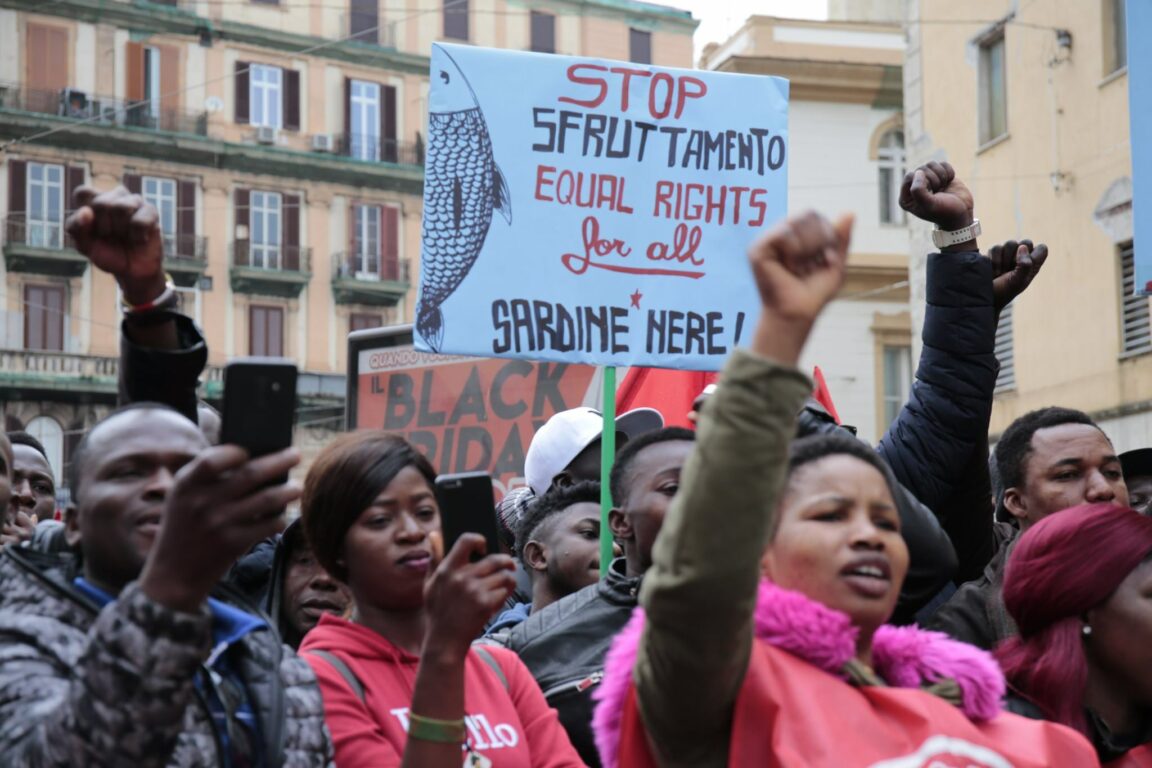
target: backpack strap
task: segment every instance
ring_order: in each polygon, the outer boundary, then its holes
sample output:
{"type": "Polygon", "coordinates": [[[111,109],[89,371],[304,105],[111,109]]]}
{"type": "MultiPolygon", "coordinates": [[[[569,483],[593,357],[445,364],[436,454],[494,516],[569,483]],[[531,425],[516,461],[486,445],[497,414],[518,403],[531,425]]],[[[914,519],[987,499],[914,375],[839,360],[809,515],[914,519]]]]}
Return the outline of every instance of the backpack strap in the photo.
{"type": "Polygon", "coordinates": [[[353,692],[362,703],[366,703],[365,691],[363,685],[344,661],[333,653],[323,650],[310,650],[305,653],[322,659],[335,669],[347,683],[353,692]]]}
{"type": "Polygon", "coordinates": [[[501,666],[486,648],[475,644],[472,649],[493,671],[500,681],[506,692],[509,688],[509,684],[506,676],[501,666]]]}

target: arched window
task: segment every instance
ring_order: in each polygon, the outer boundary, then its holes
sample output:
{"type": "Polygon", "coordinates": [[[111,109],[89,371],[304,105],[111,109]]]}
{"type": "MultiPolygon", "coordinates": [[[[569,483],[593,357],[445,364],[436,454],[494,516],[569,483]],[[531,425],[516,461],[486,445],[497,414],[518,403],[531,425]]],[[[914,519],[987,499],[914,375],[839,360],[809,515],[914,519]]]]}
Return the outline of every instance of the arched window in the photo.
{"type": "Polygon", "coordinates": [[[37,416],[28,422],[25,429],[43,445],[53,472],[59,484],[62,484],[64,436],[62,426],[54,419],[47,416],[37,416]]]}
{"type": "Polygon", "coordinates": [[[903,224],[905,220],[904,212],[899,205],[899,191],[905,171],[904,133],[897,128],[885,133],[880,139],[877,150],[880,222],[884,224],[903,224]]]}

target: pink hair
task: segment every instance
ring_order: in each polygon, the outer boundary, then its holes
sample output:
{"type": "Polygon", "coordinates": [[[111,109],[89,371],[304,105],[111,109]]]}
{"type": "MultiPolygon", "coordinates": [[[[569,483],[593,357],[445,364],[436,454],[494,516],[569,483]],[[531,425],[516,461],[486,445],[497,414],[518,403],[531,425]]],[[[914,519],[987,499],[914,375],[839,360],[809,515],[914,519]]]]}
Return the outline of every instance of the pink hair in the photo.
{"type": "Polygon", "coordinates": [[[1083,701],[1088,675],[1081,618],[1087,611],[1105,602],[1132,570],[1152,552],[1152,519],[1113,503],[1077,506],[1044,518],[1020,537],[1008,561],[1002,592],[1006,608],[1016,622],[1021,634],[1002,643],[996,652],[1011,687],[1040,707],[1047,717],[1088,734],[1083,701]]]}

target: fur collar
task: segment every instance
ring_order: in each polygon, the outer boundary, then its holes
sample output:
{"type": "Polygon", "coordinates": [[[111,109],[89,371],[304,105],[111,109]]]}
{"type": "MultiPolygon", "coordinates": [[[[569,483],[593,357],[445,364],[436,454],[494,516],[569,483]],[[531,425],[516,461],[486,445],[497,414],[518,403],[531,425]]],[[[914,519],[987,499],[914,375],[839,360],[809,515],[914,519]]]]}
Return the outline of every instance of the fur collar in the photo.
{"type": "MultiPolygon", "coordinates": [[[[885,626],[877,630],[873,643],[873,662],[876,673],[892,687],[914,688],[952,678],[961,690],[961,710],[973,721],[989,720],[999,714],[1005,691],[1005,679],[993,656],[979,648],[951,639],[941,633],[922,630],[916,627],[885,626]]],[[[759,639],[792,654],[846,681],[845,665],[854,658],[858,631],[847,616],[801,594],[762,580],[754,620],[755,635],[759,639]]],[[[637,608],[628,624],[615,639],[606,659],[605,677],[594,697],[598,700],[593,722],[596,742],[606,768],[616,768],[622,714],[644,622],[643,609],[637,608]]]]}

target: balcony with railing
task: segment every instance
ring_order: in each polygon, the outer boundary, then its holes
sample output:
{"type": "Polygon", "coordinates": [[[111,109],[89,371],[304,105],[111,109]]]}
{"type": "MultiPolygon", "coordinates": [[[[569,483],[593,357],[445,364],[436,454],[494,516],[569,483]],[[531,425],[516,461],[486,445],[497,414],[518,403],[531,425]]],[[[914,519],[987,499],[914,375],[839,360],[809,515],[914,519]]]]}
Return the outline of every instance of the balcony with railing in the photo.
{"type": "Polygon", "coordinates": [[[425,158],[425,149],[424,142],[418,138],[416,142],[404,142],[394,139],[384,139],[377,136],[351,133],[338,137],[334,148],[335,154],[368,162],[423,166],[425,158]]]}
{"type": "Polygon", "coordinates": [[[236,240],[231,245],[231,265],[230,274],[232,290],[236,292],[294,298],[298,297],[311,278],[311,249],[307,247],[280,245],[255,244],[248,240],[236,240]]]}
{"type": "Polygon", "coordinates": [[[35,397],[50,393],[57,399],[64,393],[86,398],[97,396],[98,401],[114,402],[117,390],[118,358],[66,353],[58,351],[20,350],[0,349],[0,385],[8,397],[22,396],[35,397]]]}
{"type": "Polygon", "coordinates": [[[365,252],[355,247],[349,252],[339,252],[332,255],[333,269],[332,286],[335,302],[342,304],[355,304],[375,306],[394,306],[408,293],[410,286],[410,273],[408,259],[382,259],[378,253],[365,252]]]}
{"type": "Polygon", "coordinates": [[[63,218],[58,221],[37,220],[25,214],[12,214],[4,222],[4,239],[3,252],[8,271],[67,277],[80,277],[88,267],[88,259],[75,250],[74,243],[65,230],[63,218]]]}
{"type": "Polygon", "coordinates": [[[185,234],[165,234],[163,238],[164,246],[164,265],[176,285],[182,287],[193,287],[207,270],[207,238],[201,236],[185,234]]]}
{"type": "Polygon", "coordinates": [[[45,90],[32,89],[13,84],[0,84],[0,109],[47,115],[90,123],[97,126],[113,126],[144,130],[208,135],[208,112],[188,111],[161,107],[140,101],[130,101],[85,92],[77,89],[45,90]]]}

